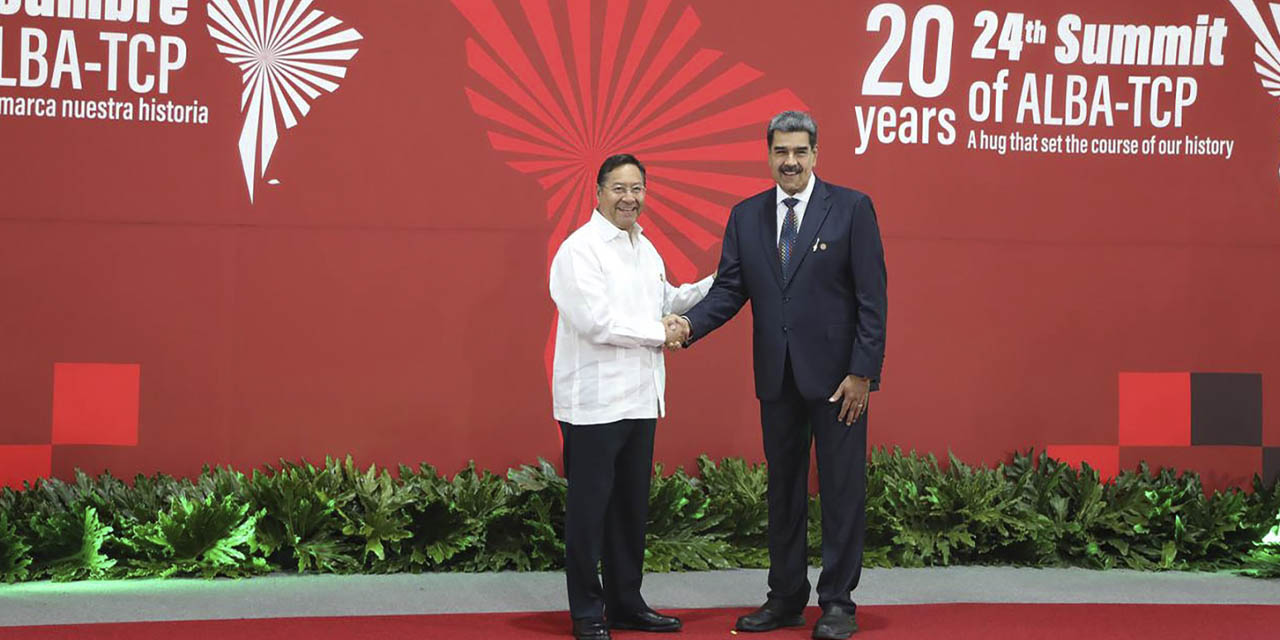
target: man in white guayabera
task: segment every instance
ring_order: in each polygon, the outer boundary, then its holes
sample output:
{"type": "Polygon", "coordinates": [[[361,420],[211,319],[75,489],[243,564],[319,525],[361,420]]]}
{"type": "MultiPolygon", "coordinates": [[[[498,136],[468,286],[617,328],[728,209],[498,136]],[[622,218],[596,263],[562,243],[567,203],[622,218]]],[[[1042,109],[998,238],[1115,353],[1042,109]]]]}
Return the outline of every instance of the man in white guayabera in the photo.
{"type": "Polygon", "coordinates": [[[568,480],[565,541],[567,590],[574,638],[592,640],[610,639],[610,628],[652,631],[680,630],[681,620],[652,611],[641,596],[642,568],[656,421],[664,412],[665,373],[663,347],[679,348],[688,337],[678,323],[663,323],[664,315],[682,313],[701,300],[712,285],[712,277],[676,288],[667,282],[664,262],[636,221],[645,206],[645,167],[631,154],[607,157],[597,174],[597,207],[587,222],[566,238],[555,255],[550,270],[550,293],[559,311],[553,369],[553,414],[562,427],[565,474],[568,480]],[[603,563],[603,586],[596,568],[603,563]]]}

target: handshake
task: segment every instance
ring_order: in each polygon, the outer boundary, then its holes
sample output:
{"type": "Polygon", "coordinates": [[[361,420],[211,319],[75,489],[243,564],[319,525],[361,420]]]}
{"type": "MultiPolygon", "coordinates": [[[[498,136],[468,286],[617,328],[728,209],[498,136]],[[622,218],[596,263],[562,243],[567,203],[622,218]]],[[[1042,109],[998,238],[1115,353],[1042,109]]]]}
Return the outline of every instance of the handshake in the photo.
{"type": "Polygon", "coordinates": [[[665,346],[668,350],[676,350],[681,349],[688,340],[691,334],[691,328],[688,321],[683,317],[673,314],[669,314],[662,318],[666,333],[665,346]]]}

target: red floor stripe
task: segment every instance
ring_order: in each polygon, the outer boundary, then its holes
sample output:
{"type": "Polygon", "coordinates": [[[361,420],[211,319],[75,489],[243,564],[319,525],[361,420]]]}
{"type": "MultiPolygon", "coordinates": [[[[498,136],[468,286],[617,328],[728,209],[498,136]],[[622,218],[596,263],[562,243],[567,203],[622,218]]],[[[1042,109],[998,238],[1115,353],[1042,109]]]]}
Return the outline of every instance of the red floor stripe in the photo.
{"type": "MultiPolygon", "coordinates": [[[[1280,638],[1280,607],[1235,605],[934,604],[860,607],[858,617],[861,630],[854,638],[975,640],[1036,639],[1210,639],[1257,640],[1280,638]]],[[[563,612],[527,613],[291,618],[20,627],[0,628],[0,637],[16,640],[42,639],[141,640],[294,640],[336,640],[340,639],[383,640],[431,639],[450,640],[569,638],[568,616],[563,612]]],[[[762,640],[790,640],[810,637],[811,627],[781,630],[765,634],[735,634],[732,630],[733,620],[748,609],[703,609],[676,612],[685,620],[684,633],[659,635],[634,632],[615,632],[620,640],[660,639],[701,640],[747,637],[762,640]]],[[[817,618],[816,608],[807,613],[810,624],[817,618]]]]}

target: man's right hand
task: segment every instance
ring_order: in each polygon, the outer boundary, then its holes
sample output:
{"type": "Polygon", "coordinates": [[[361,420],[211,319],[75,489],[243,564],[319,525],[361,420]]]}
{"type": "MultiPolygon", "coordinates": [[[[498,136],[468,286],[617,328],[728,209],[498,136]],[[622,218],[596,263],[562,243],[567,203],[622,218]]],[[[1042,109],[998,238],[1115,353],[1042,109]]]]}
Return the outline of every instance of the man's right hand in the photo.
{"type": "Polygon", "coordinates": [[[673,350],[681,349],[688,339],[690,334],[687,321],[680,317],[673,314],[669,314],[662,319],[666,332],[666,348],[673,350]]]}

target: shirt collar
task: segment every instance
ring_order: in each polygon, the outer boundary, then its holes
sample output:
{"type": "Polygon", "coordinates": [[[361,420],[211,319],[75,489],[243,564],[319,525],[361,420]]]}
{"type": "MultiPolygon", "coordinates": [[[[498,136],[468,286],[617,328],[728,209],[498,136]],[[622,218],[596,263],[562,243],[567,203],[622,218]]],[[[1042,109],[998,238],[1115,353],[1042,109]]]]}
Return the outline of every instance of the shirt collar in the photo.
{"type": "Polygon", "coordinates": [[[810,178],[805,188],[800,192],[793,196],[787,193],[779,186],[775,186],[776,196],[776,201],[778,205],[782,204],[784,199],[793,197],[806,204],[809,202],[817,180],[816,173],[811,173],[810,178]]]}
{"type": "MultiPolygon", "coordinates": [[[[621,229],[616,226],[606,218],[596,209],[592,213],[589,223],[593,226],[599,238],[603,241],[607,242],[621,237],[624,238],[628,236],[629,232],[621,229]]],[[[637,237],[644,231],[638,220],[633,226],[630,233],[637,237]]]]}

